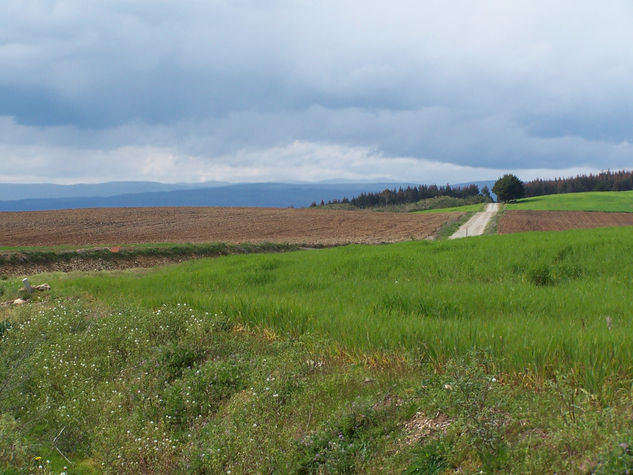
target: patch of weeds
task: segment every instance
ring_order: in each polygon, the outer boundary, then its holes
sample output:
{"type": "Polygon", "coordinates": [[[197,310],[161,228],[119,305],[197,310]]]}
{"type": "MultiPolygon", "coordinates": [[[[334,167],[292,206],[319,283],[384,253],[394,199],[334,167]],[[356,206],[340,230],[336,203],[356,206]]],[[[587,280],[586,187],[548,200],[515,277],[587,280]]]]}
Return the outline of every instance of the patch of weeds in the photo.
{"type": "Polygon", "coordinates": [[[12,325],[10,321],[8,320],[4,320],[0,321],[0,337],[2,337],[5,331],[9,329],[11,326],[12,325]]]}
{"type": "MultiPolygon", "coordinates": [[[[12,416],[8,414],[0,414],[0,467],[3,473],[12,473],[5,471],[12,466],[26,466],[30,460],[28,456],[29,452],[27,444],[21,434],[19,426],[12,416]]],[[[18,473],[16,469],[15,473],[18,473]]]]}
{"type": "Polygon", "coordinates": [[[182,344],[172,343],[167,344],[158,358],[157,365],[167,376],[169,380],[173,380],[181,375],[185,369],[189,369],[204,356],[199,354],[194,349],[182,344]]]}
{"type": "Polygon", "coordinates": [[[468,212],[461,217],[454,220],[450,220],[444,223],[434,237],[435,240],[443,240],[447,239],[459,229],[459,227],[470,219],[475,212],[468,212]]]}
{"type": "Polygon", "coordinates": [[[574,263],[567,263],[558,267],[557,272],[560,277],[564,279],[573,280],[580,279],[584,275],[585,271],[581,265],[574,263]]]}
{"type": "Polygon", "coordinates": [[[21,293],[17,290],[18,286],[15,282],[9,281],[6,279],[0,279],[0,298],[4,300],[4,299],[11,300],[16,298],[20,295],[17,294],[27,294],[24,292],[21,293]]]}
{"type": "Polygon", "coordinates": [[[554,284],[555,280],[550,266],[544,263],[543,263],[532,266],[527,272],[526,276],[528,281],[537,286],[549,286],[554,284]]]}
{"type": "Polygon", "coordinates": [[[251,272],[244,277],[245,282],[250,285],[265,285],[274,283],[276,279],[274,275],[269,272],[251,272]]]}
{"type": "Polygon", "coordinates": [[[502,470],[509,462],[508,457],[509,448],[505,439],[505,430],[510,418],[505,408],[507,402],[505,393],[501,389],[492,374],[494,370],[489,356],[485,352],[477,351],[462,359],[452,360],[446,366],[446,372],[431,384],[435,386],[442,385],[436,401],[440,406],[440,410],[452,415],[455,420],[454,426],[462,426],[466,437],[461,439],[460,444],[466,444],[462,451],[472,450],[486,472],[494,472],[502,470]]]}
{"type": "Polygon", "coordinates": [[[415,450],[413,460],[409,467],[404,471],[403,475],[432,475],[445,473],[451,467],[450,460],[450,455],[451,449],[447,442],[441,439],[431,440],[415,450]]]}
{"type": "Polygon", "coordinates": [[[163,405],[162,416],[170,423],[182,426],[191,422],[199,416],[205,416],[216,411],[224,401],[247,386],[248,379],[246,369],[241,363],[230,361],[210,361],[198,368],[191,368],[184,371],[181,378],[175,381],[167,387],[162,397],[163,405]]]}
{"type": "Polygon", "coordinates": [[[545,262],[538,262],[531,265],[515,265],[512,269],[513,273],[523,274],[526,281],[534,285],[542,287],[555,285],[561,282],[580,279],[585,275],[585,269],[579,264],[570,260],[561,259],[560,254],[566,251],[560,251],[558,255],[553,259],[553,263],[549,264],[545,262]]]}
{"type": "Polygon", "coordinates": [[[587,391],[580,387],[578,383],[571,376],[561,372],[557,372],[554,379],[546,381],[546,386],[559,400],[560,416],[569,424],[576,424],[585,411],[586,404],[592,397],[587,391]]]}
{"type": "Polygon", "coordinates": [[[573,255],[573,249],[571,245],[565,245],[556,252],[555,259],[554,257],[555,262],[561,262],[566,260],[573,255]]]}
{"type": "Polygon", "coordinates": [[[378,405],[371,405],[366,402],[352,404],[351,409],[332,420],[320,431],[306,438],[300,443],[299,452],[299,465],[296,471],[301,474],[322,473],[356,473],[357,464],[361,465],[372,457],[375,448],[374,443],[382,437],[379,433],[389,429],[383,426],[387,417],[392,417],[397,409],[397,405],[389,405],[385,407],[378,405]]]}
{"type": "Polygon", "coordinates": [[[493,235],[497,234],[498,230],[498,224],[505,211],[506,210],[502,207],[499,212],[495,214],[489,222],[485,229],[483,233],[485,235],[493,235]]]}
{"type": "Polygon", "coordinates": [[[630,441],[620,443],[608,453],[602,456],[592,473],[597,475],[618,473],[619,474],[633,474],[633,455],[632,442],[630,441]]]}
{"type": "Polygon", "coordinates": [[[438,301],[423,297],[419,297],[399,294],[388,294],[383,297],[380,302],[374,305],[373,312],[376,316],[387,313],[401,313],[440,318],[458,318],[464,314],[463,310],[451,302],[438,301]]]}

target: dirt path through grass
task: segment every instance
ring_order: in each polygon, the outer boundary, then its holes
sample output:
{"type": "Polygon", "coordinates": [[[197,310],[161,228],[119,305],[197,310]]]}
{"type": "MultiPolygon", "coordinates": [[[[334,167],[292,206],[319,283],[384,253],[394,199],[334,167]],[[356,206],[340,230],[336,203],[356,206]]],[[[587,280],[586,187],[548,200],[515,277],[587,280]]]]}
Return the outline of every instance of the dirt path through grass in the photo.
{"type": "Polygon", "coordinates": [[[484,211],[476,213],[453,234],[448,239],[454,239],[472,236],[482,235],[490,220],[497,214],[500,209],[500,203],[489,203],[486,207],[484,211]]]}

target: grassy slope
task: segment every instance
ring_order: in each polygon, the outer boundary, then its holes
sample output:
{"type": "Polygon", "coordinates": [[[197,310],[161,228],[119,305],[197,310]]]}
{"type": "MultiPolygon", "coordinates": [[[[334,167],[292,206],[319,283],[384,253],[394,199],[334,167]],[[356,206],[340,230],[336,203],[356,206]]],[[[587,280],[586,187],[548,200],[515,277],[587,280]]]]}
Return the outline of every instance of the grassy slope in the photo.
{"type": "Polygon", "coordinates": [[[485,353],[472,353],[441,365],[405,364],[399,359],[379,370],[356,364],[339,355],[333,357],[320,341],[307,335],[295,341],[277,337],[270,331],[256,332],[235,324],[226,316],[201,313],[184,304],[147,311],[131,308],[106,309],[60,300],[12,312],[10,330],[5,329],[0,352],[4,385],[0,394],[0,469],[5,473],[59,473],[68,466],[71,473],[404,473],[480,472],[530,473],[586,471],[591,469],[631,468],[631,456],[617,444],[631,439],[631,405],[625,395],[609,406],[600,405],[590,394],[578,391],[571,376],[563,373],[545,386],[506,377],[485,353]]]}
{"type": "MultiPolygon", "coordinates": [[[[631,400],[633,331],[629,305],[633,272],[633,243],[625,229],[596,230],[486,237],[446,242],[414,242],[378,247],[358,246],[275,255],[229,256],[150,271],[89,275],[81,274],[40,276],[54,286],[51,296],[38,295],[30,306],[3,310],[0,376],[6,383],[0,390],[0,466],[36,467],[35,455],[50,459],[55,471],[66,464],[50,442],[64,428],[58,447],[74,461],[74,472],[204,472],[283,472],[436,473],[440,470],[523,472],[612,472],[633,468],[633,453],[619,443],[633,443],[631,400]]],[[[10,297],[17,280],[0,281],[5,298],[10,297]]]]}
{"type": "Polygon", "coordinates": [[[352,445],[368,444],[379,420],[388,418],[386,433],[370,441],[382,455],[371,461],[405,469],[412,455],[399,460],[381,460],[396,442],[384,436],[391,432],[402,437],[396,422],[411,416],[411,397],[406,406],[385,405],[379,412],[372,408],[378,394],[383,396],[413,383],[411,371],[375,370],[344,364],[328,357],[312,338],[294,342],[280,339],[270,332],[256,334],[243,327],[236,327],[224,316],[199,313],[184,304],[148,312],[120,308],[114,312],[60,300],[53,306],[39,305],[35,316],[22,309],[13,315],[12,325],[2,343],[3,375],[9,383],[0,394],[0,470],[12,465],[37,471],[38,464],[57,473],[70,464],[57,453],[56,447],[73,460],[72,473],[108,472],[113,473],[219,473],[287,472],[321,467],[338,470],[354,463],[354,456],[326,447],[329,440],[352,445]],[[355,427],[355,414],[377,419],[363,427],[355,427]],[[55,448],[51,442],[63,427],[65,431],[55,448]],[[12,464],[6,464],[9,453],[13,455],[12,464]]]}
{"type": "Polygon", "coordinates": [[[449,242],[413,242],[377,247],[357,246],[274,255],[232,256],[209,261],[201,260],[145,273],[85,276],[61,275],[50,280],[59,295],[79,295],[86,293],[109,305],[130,301],[149,310],[164,304],[189,303],[195,310],[223,313],[239,322],[266,326],[291,335],[316,332],[354,353],[411,350],[433,360],[466,354],[472,347],[488,348],[506,369],[520,371],[529,368],[540,376],[550,376],[556,368],[573,369],[584,385],[597,393],[611,380],[630,381],[633,374],[628,348],[633,347],[633,335],[630,314],[630,289],[633,278],[633,243],[626,228],[531,235],[494,236],[449,242]],[[614,323],[611,331],[604,322],[607,315],[614,323]]]}
{"type": "Polygon", "coordinates": [[[562,211],[594,211],[617,212],[633,212],[633,191],[624,191],[620,192],[588,192],[550,195],[527,198],[520,200],[516,203],[511,203],[506,205],[506,209],[511,210],[539,210],[562,211]]]}

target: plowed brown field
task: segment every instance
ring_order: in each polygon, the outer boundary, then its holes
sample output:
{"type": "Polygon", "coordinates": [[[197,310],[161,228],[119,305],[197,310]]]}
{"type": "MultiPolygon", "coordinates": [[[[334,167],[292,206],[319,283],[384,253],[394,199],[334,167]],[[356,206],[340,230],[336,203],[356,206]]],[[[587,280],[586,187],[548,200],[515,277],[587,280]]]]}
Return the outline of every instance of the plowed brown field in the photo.
{"type": "Polygon", "coordinates": [[[160,242],[218,242],[233,243],[280,242],[294,244],[319,244],[330,245],[348,243],[378,243],[427,238],[437,232],[444,222],[459,218],[462,213],[419,214],[303,209],[188,207],[171,208],[119,208],[24,212],[0,212],[0,245],[7,246],[62,245],[91,245],[160,242]]]}
{"type": "Polygon", "coordinates": [[[498,225],[498,234],[503,234],[532,231],[549,231],[575,229],[618,226],[633,226],[633,213],[620,213],[569,211],[539,211],[517,210],[515,211],[506,211],[500,219],[498,225]]]}

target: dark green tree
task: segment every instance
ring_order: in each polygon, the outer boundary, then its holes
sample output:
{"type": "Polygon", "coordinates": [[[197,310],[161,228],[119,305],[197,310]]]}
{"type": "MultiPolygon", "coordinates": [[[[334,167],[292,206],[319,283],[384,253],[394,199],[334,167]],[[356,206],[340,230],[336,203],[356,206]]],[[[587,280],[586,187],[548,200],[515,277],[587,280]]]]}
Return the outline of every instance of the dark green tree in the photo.
{"type": "Polygon", "coordinates": [[[481,190],[481,193],[484,198],[489,201],[493,201],[488,186],[484,185],[481,190]]]}
{"type": "Polygon", "coordinates": [[[504,202],[516,200],[524,196],[525,192],[523,183],[515,175],[507,174],[497,180],[492,189],[493,193],[497,194],[498,201],[502,201],[504,202]]]}

